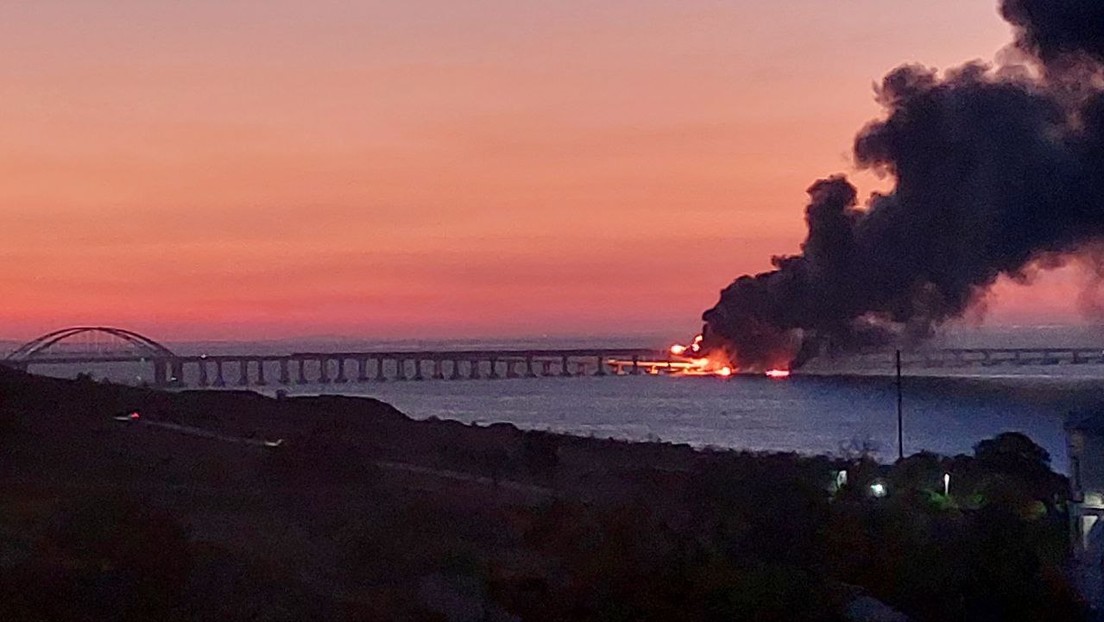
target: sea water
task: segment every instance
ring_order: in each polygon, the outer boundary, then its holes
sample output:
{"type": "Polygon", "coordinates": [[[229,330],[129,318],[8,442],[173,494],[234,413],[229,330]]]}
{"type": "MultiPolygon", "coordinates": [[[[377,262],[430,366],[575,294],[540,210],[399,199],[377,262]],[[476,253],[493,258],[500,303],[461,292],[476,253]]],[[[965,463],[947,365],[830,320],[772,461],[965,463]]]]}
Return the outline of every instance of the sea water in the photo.
{"type": "MultiPolygon", "coordinates": [[[[509,422],[519,427],[606,438],[659,441],[750,450],[830,454],[850,453],[863,447],[885,461],[897,458],[897,397],[891,369],[854,369],[867,377],[838,374],[850,371],[833,364],[821,374],[797,374],[785,380],[771,380],[760,376],[714,377],[628,376],[442,381],[399,381],[281,386],[272,382],[274,370],[269,368],[269,386],[251,389],[271,394],[283,389],[292,395],[343,394],[376,397],[416,419],[440,418],[478,424],[509,422]]],[[[1054,469],[1067,470],[1064,420],[1070,409],[1060,390],[1051,392],[1055,399],[1022,399],[1019,387],[1087,386],[1104,379],[1104,365],[1060,365],[1044,367],[1013,367],[907,370],[902,392],[904,451],[908,454],[924,450],[950,455],[971,452],[976,443],[1006,430],[1025,433],[1050,453],[1054,469]],[[936,378],[929,376],[958,376],[969,378],[936,378]]],[[[579,347],[593,341],[554,343],[541,340],[521,343],[351,343],[173,344],[180,354],[313,351],[428,350],[528,347],[579,347]]],[[[1101,329],[1032,328],[959,333],[952,339],[936,339],[935,347],[1083,347],[1104,342],[1101,329]]],[[[149,380],[147,365],[83,370],[119,382],[139,383],[149,380]]],[[[80,369],[40,367],[35,372],[71,377],[80,369]]],[[[227,379],[233,382],[238,370],[229,368],[227,379]]]]}
{"type": "MultiPolygon", "coordinates": [[[[390,381],[382,383],[292,386],[288,394],[333,394],[364,395],[384,400],[415,419],[440,418],[478,424],[509,422],[519,427],[603,438],[659,441],[762,451],[798,452],[808,454],[844,454],[866,449],[885,461],[897,458],[897,419],[896,386],[892,377],[793,376],[785,380],[741,376],[726,378],[708,377],[634,376],[445,381],[390,381]]],[[[1055,469],[1066,469],[1065,410],[1059,405],[1018,399],[999,390],[976,391],[953,380],[906,378],[902,388],[902,433],[906,455],[923,450],[946,454],[970,453],[977,442],[1008,430],[1025,433],[1050,453],[1055,469]]]]}

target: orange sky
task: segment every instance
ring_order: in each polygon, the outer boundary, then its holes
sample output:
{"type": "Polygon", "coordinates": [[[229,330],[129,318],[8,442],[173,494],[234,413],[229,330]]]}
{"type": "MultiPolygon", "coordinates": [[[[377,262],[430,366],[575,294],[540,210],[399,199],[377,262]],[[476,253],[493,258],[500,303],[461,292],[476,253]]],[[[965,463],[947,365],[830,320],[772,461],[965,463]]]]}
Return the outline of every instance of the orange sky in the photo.
{"type": "MultiPolygon", "coordinates": [[[[74,323],[113,323],[165,339],[278,337],[324,333],[364,337],[689,333],[732,277],[766,268],[771,254],[794,251],[803,234],[804,189],[819,176],[851,170],[848,152],[854,132],[877,113],[870,87],[887,69],[911,59],[942,67],[992,55],[1010,39],[993,0],[873,1],[612,0],[605,2],[514,0],[314,0],[37,0],[0,3],[0,245],[1,337],[26,337],[74,323]]],[[[1072,288],[1061,274],[1033,292],[1003,288],[992,311],[997,319],[1075,317],[1074,304],[1053,304],[1072,288]]],[[[866,191],[877,181],[859,176],[866,191]]]]}

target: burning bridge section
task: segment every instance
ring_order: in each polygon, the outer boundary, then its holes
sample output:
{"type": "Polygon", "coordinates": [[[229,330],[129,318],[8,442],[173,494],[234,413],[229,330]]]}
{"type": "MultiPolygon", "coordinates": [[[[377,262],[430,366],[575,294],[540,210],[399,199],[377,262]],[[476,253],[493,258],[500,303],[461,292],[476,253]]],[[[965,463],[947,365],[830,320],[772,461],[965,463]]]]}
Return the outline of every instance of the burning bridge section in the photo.
{"type": "MultiPolygon", "coordinates": [[[[699,333],[689,345],[676,344],[670,347],[664,360],[638,360],[634,362],[635,366],[646,368],[651,375],[661,374],[681,376],[707,376],[728,377],[741,373],[745,374],[756,373],[758,371],[742,367],[733,362],[725,351],[718,349],[706,351],[703,346],[704,337],[699,333]]],[[[787,367],[781,366],[763,370],[763,374],[772,379],[783,379],[789,377],[791,372],[787,367]]],[[[610,360],[617,370],[623,368],[629,361],[610,360]]]]}
{"type": "Polygon", "coordinates": [[[887,74],[874,93],[885,114],[860,130],[852,147],[856,166],[890,178],[894,189],[860,200],[857,189],[841,174],[812,183],[805,213],[807,235],[797,255],[773,257],[771,271],[739,277],[722,291],[717,304],[703,313],[704,329],[693,358],[706,370],[762,371],[794,369],[815,355],[921,343],[943,323],[978,307],[995,281],[1003,275],[1026,283],[1035,271],[1072,264],[1084,267],[1091,286],[1080,302],[1084,311],[1099,315],[1098,292],[1104,272],[1104,5],[1100,0],[1003,0],[999,11],[1015,28],[1016,39],[997,65],[971,63],[941,72],[918,65],[904,65],[887,74]]]}

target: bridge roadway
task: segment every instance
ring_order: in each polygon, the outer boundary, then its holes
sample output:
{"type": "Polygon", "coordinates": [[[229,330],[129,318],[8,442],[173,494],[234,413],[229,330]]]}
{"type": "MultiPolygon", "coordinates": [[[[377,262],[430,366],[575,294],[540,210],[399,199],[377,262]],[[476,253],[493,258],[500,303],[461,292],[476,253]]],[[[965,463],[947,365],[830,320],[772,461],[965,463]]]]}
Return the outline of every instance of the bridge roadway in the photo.
{"type": "MultiPolygon", "coordinates": [[[[390,380],[446,380],[515,378],[557,376],[567,377],[588,375],[659,374],[671,372],[678,363],[667,352],[648,349],[604,348],[596,349],[471,350],[455,351],[315,352],[286,354],[236,354],[141,357],[134,355],[87,356],[59,354],[22,361],[7,361],[3,364],[25,369],[35,365],[69,365],[134,362],[153,364],[153,385],[166,387],[199,386],[264,386],[272,382],[283,385],[385,381],[390,380]]],[[[1104,348],[958,348],[950,349],[904,351],[902,358],[903,365],[910,369],[1040,365],[1065,365],[1104,364],[1104,348]]],[[[836,357],[824,356],[817,359],[818,368],[829,368],[836,362],[842,366],[889,367],[893,365],[893,351],[876,351],[836,357]]]]}
{"type": "Polygon", "coordinates": [[[3,364],[25,369],[33,365],[69,365],[134,362],[152,364],[154,386],[264,386],[273,381],[281,385],[318,383],[322,384],[395,380],[450,380],[592,375],[658,373],[667,363],[668,354],[650,349],[603,348],[599,349],[568,349],[342,352],[308,352],[283,355],[263,354],[178,355],[170,357],[141,357],[133,355],[86,356],[58,354],[21,361],[10,361],[3,364]]]}

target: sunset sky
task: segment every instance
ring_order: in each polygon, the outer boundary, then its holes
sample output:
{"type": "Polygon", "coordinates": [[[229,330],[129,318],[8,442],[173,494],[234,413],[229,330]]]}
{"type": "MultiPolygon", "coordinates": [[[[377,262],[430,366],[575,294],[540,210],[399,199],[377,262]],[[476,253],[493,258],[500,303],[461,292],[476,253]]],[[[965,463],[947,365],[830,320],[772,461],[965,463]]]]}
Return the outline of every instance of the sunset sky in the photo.
{"type": "MultiPolygon", "coordinates": [[[[0,338],[25,338],[70,324],[114,324],[165,339],[253,339],[325,334],[373,338],[609,334],[692,334],[720,289],[741,273],[767,269],[771,254],[794,252],[803,235],[804,190],[818,177],[852,170],[849,153],[854,132],[878,114],[870,86],[888,70],[908,60],[945,68],[971,59],[991,59],[1011,38],[993,0],[754,0],[418,0],[378,2],[369,0],[10,0],[0,4],[0,203],[3,207],[0,338]]],[[[1074,320],[1074,274],[1059,274],[1029,288],[1001,287],[991,307],[993,322],[1074,320]]],[[[864,192],[885,183],[859,174],[864,192]]]]}

